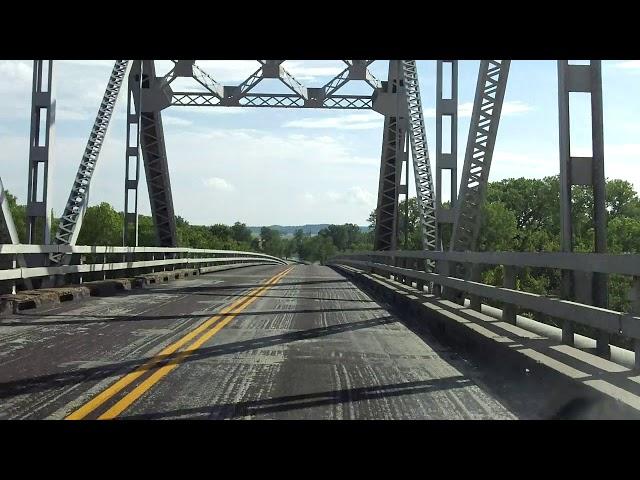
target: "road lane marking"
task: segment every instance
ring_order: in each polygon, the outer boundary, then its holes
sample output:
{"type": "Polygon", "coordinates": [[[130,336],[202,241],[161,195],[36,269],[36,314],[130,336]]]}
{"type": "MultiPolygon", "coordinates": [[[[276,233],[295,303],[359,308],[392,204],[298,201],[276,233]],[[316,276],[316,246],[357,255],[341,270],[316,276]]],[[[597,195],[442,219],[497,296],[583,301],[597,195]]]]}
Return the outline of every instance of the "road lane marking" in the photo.
{"type": "Polygon", "coordinates": [[[293,268],[290,268],[272,282],[260,288],[260,291],[251,296],[248,300],[202,335],[174,358],[158,369],[104,413],[97,418],[100,420],[113,419],[125,410],[141,396],[165,376],[178,366],[208,340],[223,328],[245,309],[259,298],[258,294],[268,290],[287,274],[293,268]]]}
{"type": "Polygon", "coordinates": [[[255,289],[223,309],[217,314],[204,322],[199,326],[177,341],[166,347],[160,352],[142,365],[123,377],[89,401],[76,410],[65,418],[67,420],[75,420],[82,419],[141,376],[151,368],[161,362],[165,360],[167,356],[172,354],[187,343],[205,330],[230,311],[240,305],[249,298],[248,296],[257,292],[276,281],[294,268],[292,267],[282,272],[278,273],[265,282],[263,286],[255,289]]]}

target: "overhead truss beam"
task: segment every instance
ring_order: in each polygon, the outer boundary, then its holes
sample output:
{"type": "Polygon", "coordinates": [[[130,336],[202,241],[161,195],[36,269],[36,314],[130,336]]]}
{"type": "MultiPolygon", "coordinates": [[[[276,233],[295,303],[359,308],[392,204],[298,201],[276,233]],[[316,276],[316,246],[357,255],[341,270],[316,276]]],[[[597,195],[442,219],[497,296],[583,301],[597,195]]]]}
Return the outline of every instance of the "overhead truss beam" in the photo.
{"type": "Polygon", "coordinates": [[[173,68],[163,77],[164,82],[158,82],[158,88],[164,89],[162,95],[171,99],[160,107],[170,106],[228,107],[309,108],[343,109],[350,110],[368,110],[373,108],[373,93],[381,88],[383,84],[367,69],[373,60],[343,60],[347,66],[341,73],[321,88],[306,87],[299,81],[283,66],[284,60],[258,60],[260,67],[239,85],[222,85],[214,80],[212,76],[195,64],[195,60],[176,60],[173,68]],[[352,80],[364,80],[373,88],[372,95],[337,95],[337,91],[352,80]],[[291,93],[259,93],[252,91],[263,79],[278,79],[291,90],[291,93]],[[170,84],[178,77],[192,77],[206,89],[205,91],[174,91],[170,84]]]}

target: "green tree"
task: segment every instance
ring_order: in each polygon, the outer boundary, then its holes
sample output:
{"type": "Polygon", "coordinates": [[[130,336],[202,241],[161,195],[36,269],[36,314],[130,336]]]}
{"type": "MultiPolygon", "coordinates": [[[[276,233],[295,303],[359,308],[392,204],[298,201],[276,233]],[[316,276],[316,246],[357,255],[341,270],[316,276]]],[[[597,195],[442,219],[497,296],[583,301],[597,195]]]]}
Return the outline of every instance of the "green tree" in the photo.
{"type": "MultiPolygon", "coordinates": [[[[5,193],[11,214],[19,237],[20,243],[26,243],[26,205],[18,205],[16,196],[12,195],[7,189],[5,193]]],[[[8,232],[6,232],[7,238],[8,240],[8,232]]],[[[3,224],[2,229],[6,228],[3,224]]]]}
{"type": "Polygon", "coordinates": [[[115,246],[122,245],[122,215],[118,212],[107,202],[102,202],[99,205],[88,207],[85,213],[77,240],[77,245],[106,245],[115,246]]]}
{"type": "Polygon", "coordinates": [[[260,236],[263,251],[269,255],[278,256],[282,255],[282,241],[281,236],[279,231],[268,227],[262,227],[260,236]]]}
{"type": "Polygon", "coordinates": [[[252,237],[251,232],[244,223],[239,222],[235,222],[231,228],[231,232],[232,238],[238,242],[247,242],[247,243],[251,242],[252,237]]]}

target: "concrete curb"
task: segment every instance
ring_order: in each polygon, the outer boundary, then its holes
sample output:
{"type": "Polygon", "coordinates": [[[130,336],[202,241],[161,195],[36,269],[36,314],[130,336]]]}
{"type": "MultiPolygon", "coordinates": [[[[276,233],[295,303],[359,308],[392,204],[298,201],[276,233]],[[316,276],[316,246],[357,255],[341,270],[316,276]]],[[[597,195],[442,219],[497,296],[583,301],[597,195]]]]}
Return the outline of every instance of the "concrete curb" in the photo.
{"type": "Polygon", "coordinates": [[[598,407],[592,411],[593,418],[640,419],[640,384],[634,379],[637,373],[631,369],[601,358],[579,349],[561,344],[555,340],[510,324],[418,290],[408,285],[354,268],[342,265],[331,266],[376,298],[383,299],[419,329],[432,335],[445,344],[467,354],[479,363],[483,363],[508,377],[515,384],[526,375],[526,381],[535,383],[547,396],[546,405],[538,405],[540,418],[553,418],[560,407],[580,398],[598,407]]]}
{"type": "Polygon", "coordinates": [[[265,263],[257,262],[258,263],[236,264],[196,268],[198,267],[157,272],[130,277],[85,282],[81,285],[69,285],[63,287],[21,291],[14,295],[10,294],[0,295],[0,316],[14,314],[24,310],[34,309],[44,305],[52,305],[63,302],[75,300],[89,296],[97,296],[102,297],[114,295],[121,292],[176,280],[198,276],[204,273],[221,271],[250,266],[265,265],[265,263]]]}

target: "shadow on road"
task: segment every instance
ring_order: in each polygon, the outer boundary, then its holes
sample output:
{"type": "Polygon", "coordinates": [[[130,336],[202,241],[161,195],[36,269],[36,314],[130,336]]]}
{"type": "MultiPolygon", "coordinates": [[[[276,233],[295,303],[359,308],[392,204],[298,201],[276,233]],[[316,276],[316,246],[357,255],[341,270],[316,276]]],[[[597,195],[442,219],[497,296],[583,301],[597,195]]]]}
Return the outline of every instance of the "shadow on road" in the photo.
{"type": "MultiPolygon", "coordinates": [[[[375,311],[386,310],[381,307],[372,307],[370,308],[331,308],[309,309],[287,310],[263,310],[251,312],[244,311],[237,313],[232,311],[225,313],[219,313],[215,311],[200,314],[166,315],[125,315],[121,316],[117,315],[84,315],[84,317],[92,317],[96,319],[61,320],[27,321],[19,321],[11,320],[0,324],[4,327],[16,327],[40,325],[83,325],[97,323],[153,321],[200,318],[208,318],[218,316],[223,318],[229,316],[239,317],[248,316],[315,313],[331,313],[365,311],[375,311]]],[[[47,317],[65,318],[67,317],[76,318],[79,315],[61,314],[52,314],[47,317]]],[[[43,315],[29,314],[23,314],[20,316],[30,316],[39,317],[43,315]]]]}
{"type": "MultiPolygon", "coordinates": [[[[95,382],[105,378],[123,375],[141,366],[150,360],[149,356],[142,358],[93,367],[17,380],[0,383],[0,398],[9,398],[19,395],[44,391],[65,386],[89,382],[95,382]]],[[[298,341],[322,337],[348,331],[352,331],[394,323],[398,320],[390,315],[377,318],[293,332],[272,336],[208,347],[198,349],[192,354],[178,363],[185,363],[207,358],[236,353],[298,341]]],[[[170,363],[175,363],[179,354],[156,356],[157,362],[144,369],[151,370],[170,363]]]]}
{"type": "Polygon", "coordinates": [[[255,400],[170,411],[135,415],[122,416],[118,419],[134,419],[149,420],[173,417],[186,418],[215,419],[230,419],[303,409],[368,400],[416,394],[467,387],[473,385],[472,381],[462,376],[456,376],[437,379],[346,389],[255,400]]]}

